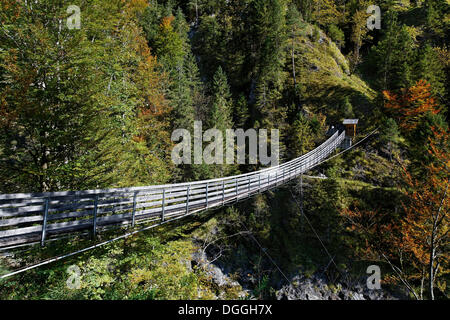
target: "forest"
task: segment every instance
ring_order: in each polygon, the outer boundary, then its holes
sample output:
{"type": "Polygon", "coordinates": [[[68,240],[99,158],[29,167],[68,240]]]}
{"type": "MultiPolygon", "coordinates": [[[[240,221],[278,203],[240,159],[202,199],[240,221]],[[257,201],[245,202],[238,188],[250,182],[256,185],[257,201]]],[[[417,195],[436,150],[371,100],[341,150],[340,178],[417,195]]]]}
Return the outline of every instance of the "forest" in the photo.
{"type": "MultiPolygon", "coordinates": [[[[375,131],[366,141],[307,173],[324,179],[305,177],[230,206],[203,212],[72,257],[0,280],[0,300],[40,299],[164,300],[183,299],[389,299],[446,300],[450,297],[449,184],[450,147],[448,119],[450,73],[450,1],[446,0],[75,0],[0,0],[0,194],[10,194],[134,187],[197,181],[230,176],[262,169],[262,164],[175,164],[172,159],[174,129],[187,129],[194,140],[194,122],[202,121],[204,130],[251,129],[279,130],[279,158],[280,164],[305,154],[325,141],[330,127],[339,127],[344,119],[359,119],[355,142],[375,131]],[[366,289],[367,268],[372,265],[380,266],[382,290],[366,289]],[[370,6],[378,6],[380,26],[369,28],[370,6]],[[79,7],[79,15],[74,18],[69,6],[79,7]],[[76,275],[77,287],[68,285],[76,275]]],[[[93,239],[77,237],[0,253],[0,276],[58,255],[91,246],[93,239]]],[[[100,240],[112,238],[124,230],[114,230],[97,235],[100,240]]]]}

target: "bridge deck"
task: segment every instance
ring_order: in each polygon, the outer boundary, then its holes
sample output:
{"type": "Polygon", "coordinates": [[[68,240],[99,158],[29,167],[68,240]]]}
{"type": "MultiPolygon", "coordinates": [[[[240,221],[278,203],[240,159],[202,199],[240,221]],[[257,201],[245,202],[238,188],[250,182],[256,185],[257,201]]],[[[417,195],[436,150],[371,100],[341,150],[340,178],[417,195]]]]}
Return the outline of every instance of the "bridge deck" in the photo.
{"type": "Polygon", "coordinates": [[[345,133],[336,133],[317,148],[302,156],[280,165],[258,171],[231,177],[187,183],[118,189],[38,193],[4,194],[0,195],[0,248],[36,242],[45,243],[46,239],[55,238],[69,234],[90,231],[94,234],[98,231],[114,227],[154,221],[162,221],[199,211],[228,204],[267,190],[289,181],[317,165],[337,148],[345,138],[345,133]]]}

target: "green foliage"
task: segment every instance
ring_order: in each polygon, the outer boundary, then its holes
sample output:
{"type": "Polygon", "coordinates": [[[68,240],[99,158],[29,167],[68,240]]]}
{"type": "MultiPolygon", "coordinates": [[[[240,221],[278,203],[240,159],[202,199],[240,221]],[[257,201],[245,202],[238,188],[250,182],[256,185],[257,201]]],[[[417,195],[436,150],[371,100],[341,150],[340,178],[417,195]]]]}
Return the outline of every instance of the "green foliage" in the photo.
{"type": "Polygon", "coordinates": [[[398,143],[400,139],[400,132],[397,124],[394,119],[390,118],[388,118],[383,124],[381,128],[380,129],[380,141],[384,143],[389,143],[398,144],[398,143]]]}
{"type": "Polygon", "coordinates": [[[328,28],[328,32],[331,39],[337,44],[339,48],[341,48],[345,46],[345,35],[343,31],[337,26],[335,24],[331,24],[328,28]]]}
{"type": "Polygon", "coordinates": [[[245,125],[249,118],[250,117],[248,109],[248,105],[247,100],[244,95],[241,95],[235,105],[235,109],[234,113],[233,113],[235,117],[234,120],[235,128],[245,128],[245,125]]]}
{"type": "MultiPolygon", "coordinates": [[[[12,277],[7,281],[0,283],[0,299],[23,299],[27,298],[40,299],[82,299],[107,300],[125,299],[135,300],[148,299],[155,300],[163,299],[167,300],[190,299],[213,299],[217,292],[218,288],[212,286],[208,276],[201,268],[191,267],[191,255],[197,249],[190,241],[182,240],[161,243],[158,238],[141,236],[121,243],[115,243],[100,251],[89,253],[60,265],[42,269],[27,274],[27,285],[18,288],[18,279],[12,277]],[[66,284],[71,274],[66,272],[69,265],[77,265],[80,271],[80,289],[70,289],[66,284]]],[[[232,299],[237,299],[239,292],[227,289],[227,298],[232,299]]]]}
{"type": "Polygon", "coordinates": [[[429,138],[434,135],[432,128],[440,128],[444,130],[448,130],[448,124],[442,115],[438,114],[427,113],[420,121],[417,127],[409,133],[407,138],[409,145],[408,152],[412,160],[411,167],[412,165],[411,171],[418,175],[423,177],[425,166],[433,163],[436,159],[428,152],[430,149],[430,143],[429,138]]]}
{"type": "Polygon", "coordinates": [[[4,85],[2,89],[2,108],[4,116],[0,125],[2,133],[0,137],[1,163],[1,190],[5,192],[48,191],[116,186],[149,184],[166,180],[170,169],[161,161],[169,144],[157,151],[164,138],[165,121],[153,114],[148,114],[148,109],[156,110],[157,114],[165,114],[165,103],[159,83],[161,77],[154,69],[154,62],[132,15],[120,1],[113,1],[104,6],[98,3],[82,8],[84,19],[83,28],[75,31],[66,28],[46,27],[54,24],[54,17],[65,17],[65,8],[62,4],[47,6],[42,3],[35,6],[28,3],[14,5],[20,15],[2,17],[1,50],[7,53],[0,59],[0,64],[5,71],[1,75],[4,85]],[[159,132],[153,131],[162,141],[154,142],[144,138],[147,134],[143,128],[153,122],[153,128],[160,128],[159,132]],[[153,163],[154,172],[148,175],[148,163],[153,163]],[[142,113],[147,113],[146,120],[148,124],[142,125],[142,113]],[[100,22],[96,19],[97,15],[108,17],[100,22]],[[36,39],[36,43],[28,42],[29,38],[36,39]],[[99,34],[98,29],[108,30],[99,34]],[[147,157],[152,152],[153,158],[147,157]]]}
{"type": "Polygon", "coordinates": [[[355,116],[353,111],[353,107],[348,96],[346,96],[342,104],[341,111],[342,109],[342,114],[345,118],[350,119],[354,118],[355,116]]]}
{"type": "Polygon", "coordinates": [[[172,16],[162,18],[162,20],[155,40],[155,45],[156,53],[162,65],[170,72],[174,72],[181,63],[183,59],[184,51],[183,45],[183,41],[180,34],[174,28],[173,23],[175,18],[172,16]]]}
{"type": "Polygon", "coordinates": [[[301,113],[293,124],[292,129],[292,133],[290,134],[291,140],[290,148],[289,149],[292,153],[290,156],[293,158],[305,154],[313,148],[313,133],[311,129],[310,125],[307,120],[301,113]]]}
{"type": "Polygon", "coordinates": [[[260,298],[258,299],[262,299],[268,295],[270,287],[269,286],[269,276],[265,274],[259,282],[253,293],[254,296],[260,298]]]}
{"type": "Polygon", "coordinates": [[[415,58],[413,50],[416,46],[406,26],[398,23],[396,15],[392,14],[387,17],[387,28],[383,38],[376,46],[372,47],[368,62],[370,66],[370,71],[376,76],[378,88],[384,90],[392,90],[404,87],[409,87],[412,83],[412,66],[415,58]]]}
{"type": "Polygon", "coordinates": [[[450,11],[450,7],[448,3],[444,0],[431,0],[424,3],[426,15],[426,26],[429,31],[435,34],[439,38],[445,38],[445,33],[448,32],[449,26],[448,15],[450,11]]]}
{"type": "Polygon", "coordinates": [[[445,75],[444,70],[435,50],[430,44],[428,44],[422,48],[419,52],[419,58],[417,62],[416,80],[427,80],[431,85],[431,89],[434,96],[441,98],[445,96],[445,75]]]}
{"type": "Polygon", "coordinates": [[[380,128],[380,132],[379,141],[382,146],[382,151],[386,151],[389,155],[391,162],[392,160],[393,153],[398,151],[398,146],[400,142],[400,131],[397,124],[394,119],[389,118],[383,122],[380,128]]]}
{"type": "Polygon", "coordinates": [[[227,77],[222,68],[220,66],[216,72],[213,79],[212,98],[211,114],[210,115],[208,124],[210,128],[216,128],[222,131],[223,134],[225,134],[225,130],[232,127],[232,103],[230,89],[228,85],[227,77]]]}
{"type": "Polygon", "coordinates": [[[314,214],[311,218],[314,222],[315,228],[322,235],[328,246],[337,248],[339,241],[340,234],[339,217],[339,211],[343,206],[342,200],[344,196],[338,182],[330,178],[316,183],[312,188],[307,190],[305,197],[305,209],[308,212],[314,212],[314,214]]]}

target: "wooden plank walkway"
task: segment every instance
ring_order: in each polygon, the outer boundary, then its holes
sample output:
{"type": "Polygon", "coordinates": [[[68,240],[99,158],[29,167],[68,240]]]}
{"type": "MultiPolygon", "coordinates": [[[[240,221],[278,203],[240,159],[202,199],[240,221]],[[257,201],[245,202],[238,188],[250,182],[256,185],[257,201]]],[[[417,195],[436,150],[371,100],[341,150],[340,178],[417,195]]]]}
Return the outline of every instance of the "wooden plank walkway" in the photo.
{"type": "Polygon", "coordinates": [[[117,189],[39,193],[0,194],[0,248],[38,242],[44,245],[46,240],[70,234],[89,231],[95,235],[98,231],[114,227],[154,221],[161,221],[235,202],[276,187],[289,181],[312,168],[326,158],[341,144],[345,137],[345,132],[337,132],[321,145],[307,154],[280,165],[250,173],[216,179],[186,183],[117,189]]]}

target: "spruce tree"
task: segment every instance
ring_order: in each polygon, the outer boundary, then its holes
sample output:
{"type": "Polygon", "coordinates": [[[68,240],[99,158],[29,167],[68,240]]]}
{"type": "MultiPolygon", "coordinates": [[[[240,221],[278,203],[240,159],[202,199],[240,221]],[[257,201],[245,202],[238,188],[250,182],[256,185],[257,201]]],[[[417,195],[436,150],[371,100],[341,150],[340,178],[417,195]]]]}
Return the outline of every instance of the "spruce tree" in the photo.
{"type": "Polygon", "coordinates": [[[228,83],[227,77],[222,68],[220,66],[216,72],[213,79],[212,90],[212,98],[210,116],[208,124],[210,128],[216,128],[220,130],[224,133],[226,129],[231,129],[233,125],[232,122],[232,109],[233,107],[230,90],[228,83]]]}
{"type": "Polygon", "coordinates": [[[400,140],[400,132],[397,124],[393,118],[389,118],[385,121],[384,121],[380,129],[380,142],[385,146],[386,150],[389,155],[391,162],[392,158],[393,151],[397,149],[398,144],[400,140]]]}
{"type": "Polygon", "coordinates": [[[240,96],[236,104],[234,115],[234,120],[235,128],[245,128],[245,125],[249,117],[248,105],[247,100],[244,95],[240,95],[240,96]]]}
{"type": "Polygon", "coordinates": [[[437,56],[436,52],[430,44],[427,44],[423,49],[419,51],[417,64],[417,68],[415,74],[415,80],[427,80],[431,85],[432,93],[437,97],[441,99],[445,96],[445,74],[442,65],[437,56]]]}

